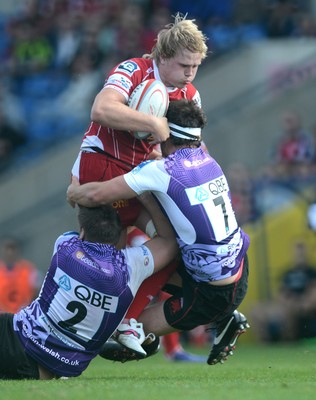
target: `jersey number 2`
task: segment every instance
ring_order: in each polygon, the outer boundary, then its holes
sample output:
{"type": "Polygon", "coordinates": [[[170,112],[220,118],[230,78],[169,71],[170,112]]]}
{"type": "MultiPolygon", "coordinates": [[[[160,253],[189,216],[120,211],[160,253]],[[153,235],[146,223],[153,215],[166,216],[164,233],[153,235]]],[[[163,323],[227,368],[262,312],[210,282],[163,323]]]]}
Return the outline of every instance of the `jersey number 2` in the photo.
{"type": "Polygon", "coordinates": [[[76,301],[71,301],[66,308],[71,312],[76,314],[72,317],[66,320],[58,322],[58,325],[62,328],[67,330],[75,334],[77,333],[77,329],[73,327],[80,322],[85,318],[87,314],[87,310],[85,306],[81,303],[76,301]]]}

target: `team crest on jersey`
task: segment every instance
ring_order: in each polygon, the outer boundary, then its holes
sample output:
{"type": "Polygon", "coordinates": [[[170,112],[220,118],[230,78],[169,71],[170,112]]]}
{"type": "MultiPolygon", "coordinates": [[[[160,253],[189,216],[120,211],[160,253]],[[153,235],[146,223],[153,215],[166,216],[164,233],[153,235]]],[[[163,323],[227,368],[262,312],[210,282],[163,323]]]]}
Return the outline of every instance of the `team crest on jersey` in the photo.
{"type": "Polygon", "coordinates": [[[71,285],[69,277],[66,275],[62,275],[64,276],[61,276],[58,282],[59,286],[63,289],[67,291],[69,291],[71,289],[71,285]]]}
{"type": "Polygon", "coordinates": [[[140,70],[140,69],[137,63],[130,60],[122,63],[115,69],[115,71],[124,72],[127,74],[131,76],[132,75],[136,72],[134,71],[140,70]]]}

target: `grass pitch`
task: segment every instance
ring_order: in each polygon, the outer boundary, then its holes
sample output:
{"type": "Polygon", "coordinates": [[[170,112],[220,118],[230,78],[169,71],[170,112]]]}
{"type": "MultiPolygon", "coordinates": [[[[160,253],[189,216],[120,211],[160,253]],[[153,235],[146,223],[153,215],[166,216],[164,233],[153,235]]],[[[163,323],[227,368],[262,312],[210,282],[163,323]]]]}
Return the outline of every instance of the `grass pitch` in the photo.
{"type": "MultiPolygon", "coordinates": [[[[210,400],[311,400],[316,398],[316,342],[311,340],[298,345],[268,346],[243,344],[241,340],[233,356],[229,358],[227,362],[222,365],[209,366],[205,364],[178,363],[166,361],[161,352],[146,360],[122,364],[104,360],[99,357],[93,361],[81,377],[65,380],[43,381],[0,381],[0,400],[61,400],[66,399],[89,400],[210,400]]],[[[208,354],[208,349],[203,350],[189,349],[196,353],[208,354]]]]}

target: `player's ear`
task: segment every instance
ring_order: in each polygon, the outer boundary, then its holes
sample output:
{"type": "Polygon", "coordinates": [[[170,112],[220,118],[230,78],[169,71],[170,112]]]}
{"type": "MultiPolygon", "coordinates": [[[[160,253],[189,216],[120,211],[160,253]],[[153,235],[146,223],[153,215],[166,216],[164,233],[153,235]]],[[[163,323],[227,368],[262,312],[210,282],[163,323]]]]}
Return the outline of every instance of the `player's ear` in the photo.
{"type": "Polygon", "coordinates": [[[84,240],[84,229],[82,228],[81,227],[80,232],[79,238],[82,240],[84,240]]]}

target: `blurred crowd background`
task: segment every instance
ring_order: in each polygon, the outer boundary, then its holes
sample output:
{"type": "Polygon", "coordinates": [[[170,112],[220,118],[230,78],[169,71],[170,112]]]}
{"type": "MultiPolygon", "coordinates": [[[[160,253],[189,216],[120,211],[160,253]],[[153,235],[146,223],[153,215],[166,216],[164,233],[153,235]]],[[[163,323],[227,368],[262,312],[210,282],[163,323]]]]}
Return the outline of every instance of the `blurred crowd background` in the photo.
{"type": "Polygon", "coordinates": [[[159,29],[172,21],[171,15],[179,11],[194,18],[207,37],[210,53],[207,62],[213,62],[219,57],[248,43],[280,38],[316,37],[316,19],[310,1],[232,0],[215,1],[139,0],[17,0],[8,2],[0,1],[0,104],[1,148],[0,169],[4,170],[11,165],[16,152],[32,157],[57,141],[59,136],[63,139],[86,129],[92,99],[100,88],[109,69],[118,61],[150,52],[159,29]],[[23,151],[28,145],[28,152],[23,151]]]}
{"type": "MultiPolygon", "coordinates": [[[[267,301],[274,301],[281,287],[282,276],[298,263],[297,244],[304,246],[303,264],[316,269],[316,211],[316,113],[306,111],[305,103],[299,102],[296,90],[303,92],[302,84],[315,85],[316,67],[316,1],[308,0],[180,0],[0,0],[0,191],[2,215],[0,219],[0,238],[15,235],[22,242],[25,255],[34,261],[40,270],[45,271],[55,237],[68,228],[60,222],[72,221],[74,211],[65,204],[65,192],[72,164],[79,149],[80,141],[89,123],[92,101],[102,86],[107,73],[117,62],[132,57],[138,57],[150,52],[158,31],[173,20],[172,15],[179,11],[195,20],[208,39],[209,55],[202,65],[195,82],[198,88],[203,86],[202,103],[209,112],[210,120],[206,141],[212,155],[217,158],[216,148],[221,148],[218,154],[228,177],[238,220],[251,235],[252,243],[250,255],[252,268],[251,287],[245,312],[251,312],[267,301]],[[293,84],[292,75],[286,77],[286,88],[282,87],[283,96],[290,86],[290,95],[298,100],[289,104],[284,100],[272,124],[270,119],[267,147],[253,149],[260,135],[265,138],[264,108],[260,110],[260,121],[257,125],[253,114],[245,114],[245,118],[253,123],[251,139],[247,140],[237,133],[243,130],[242,122],[225,130],[227,136],[216,134],[216,120],[228,121],[232,119],[229,106],[229,80],[235,78],[233,74],[218,83],[220,89],[211,86],[206,93],[204,84],[215,70],[223,70],[244,55],[244,48],[276,43],[285,47],[287,43],[294,43],[293,58],[297,48],[307,46],[311,55],[306,60],[302,59],[295,71],[300,83],[293,84]],[[227,92],[225,108],[208,110],[210,102],[222,95],[227,92]],[[69,146],[73,150],[62,160],[52,158],[52,153],[59,154],[69,146]],[[243,148],[247,157],[235,157],[239,146],[243,148]],[[61,173],[57,165],[66,179],[61,183],[56,180],[61,173]],[[259,164],[249,160],[256,158],[265,160],[259,164]],[[54,223],[48,219],[48,214],[54,214],[54,223]],[[199,83],[199,73],[203,78],[203,83],[199,83]]],[[[281,318],[276,314],[262,340],[279,340],[283,338],[276,321],[281,318]]],[[[274,74],[274,80],[264,81],[264,88],[280,89],[280,75],[274,74]]],[[[316,296],[309,295],[308,303],[313,303],[308,315],[316,322],[316,296]]],[[[237,97],[235,93],[230,94],[235,103],[243,104],[246,91],[237,97]]],[[[252,96],[258,102],[263,91],[252,89],[252,96]]],[[[311,109],[316,106],[315,94],[308,103],[311,109]]],[[[310,274],[307,280],[315,285],[315,277],[310,274]]],[[[316,336],[316,327],[309,336],[316,336]]],[[[276,99],[270,96],[270,104],[276,99]]],[[[68,225],[69,230],[77,227],[68,225]]]]}

